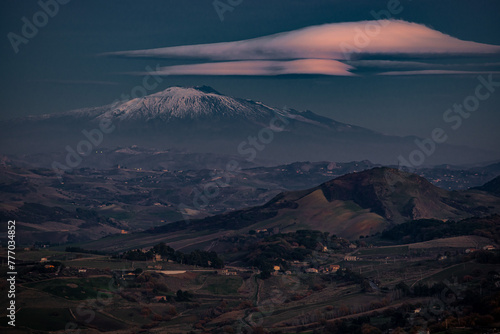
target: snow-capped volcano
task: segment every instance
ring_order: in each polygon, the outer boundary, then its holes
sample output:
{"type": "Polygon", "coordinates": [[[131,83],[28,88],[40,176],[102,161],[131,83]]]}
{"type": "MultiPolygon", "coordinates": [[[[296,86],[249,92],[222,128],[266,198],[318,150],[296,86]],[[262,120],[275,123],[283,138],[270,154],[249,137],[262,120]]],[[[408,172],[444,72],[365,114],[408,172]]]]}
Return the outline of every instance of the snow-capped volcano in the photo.
{"type": "Polygon", "coordinates": [[[297,124],[306,124],[324,128],[329,128],[337,131],[373,132],[367,129],[335,121],[329,118],[318,115],[310,111],[299,111],[292,109],[281,109],[268,106],[263,103],[245,99],[229,97],[208,86],[186,87],[175,86],[143,97],[134,98],[128,101],[119,101],[106,105],[98,107],[77,109],[61,113],[27,117],[22,121],[59,120],[69,122],[85,120],[93,122],[97,122],[103,119],[108,119],[118,124],[133,124],[137,126],[142,122],[160,124],[168,124],[176,121],[211,122],[215,128],[226,125],[234,125],[234,122],[247,122],[263,126],[275,116],[283,117],[297,124]]]}
{"type": "Polygon", "coordinates": [[[280,110],[249,100],[239,99],[226,96],[207,86],[198,87],[171,87],[153,94],[123,102],[119,102],[96,108],[85,108],[60,114],[65,116],[86,117],[99,119],[106,118],[122,121],[131,120],[139,120],[146,121],[159,120],[163,121],[180,120],[225,119],[245,118],[251,120],[257,120],[269,117],[280,110]]]}
{"type": "Polygon", "coordinates": [[[169,120],[174,119],[229,118],[234,118],[243,117],[251,119],[266,117],[272,114],[272,109],[262,105],[257,105],[249,101],[237,99],[222,95],[209,87],[197,87],[191,88],[171,87],[163,91],[143,97],[134,99],[120,104],[114,108],[102,114],[102,117],[117,117],[122,120],[127,119],[142,119],[146,120],[155,119],[169,120]]]}
{"type": "MultiPolygon", "coordinates": [[[[252,162],[256,158],[277,164],[299,161],[340,161],[369,160],[375,163],[397,164],[399,155],[407,155],[415,149],[415,137],[401,137],[384,135],[368,129],[339,122],[312,112],[271,107],[259,102],[226,96],[207,86],[186,88],[171,87],[159,92],[127,101],[121,101],[99,107],[80,109],[61,113],[30,117],[1,123],[4,131],[0,132],[0,153],[22,153],[56,151],[78,150],[78,145],[96,146],[91,140],[109,148],[135,145],[155,149],[179,149],[185,152],[227,154],[235,155],[252,162]],[[101,131],[101,126],[103,119],[111,131],[101,131]],[[89,139],[88,133],[93,133],[94,137],[89,139]],[[103,137],[97,134],[97,129],[103,137]]],[[[430,157],[425,163],[465,163],[490,159],[490,153],[443,144],[438,147],[439,153],[430,157]]]]}

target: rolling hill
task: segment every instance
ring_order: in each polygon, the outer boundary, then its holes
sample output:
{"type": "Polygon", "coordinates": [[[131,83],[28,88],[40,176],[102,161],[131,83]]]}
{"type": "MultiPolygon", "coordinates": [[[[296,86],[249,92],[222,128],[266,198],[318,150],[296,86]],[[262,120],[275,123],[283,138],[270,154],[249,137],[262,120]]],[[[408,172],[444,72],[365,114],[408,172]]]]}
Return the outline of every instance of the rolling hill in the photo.
{"type": "Polygon", "coordinates": [[[445,220],[490,215],[500,212],[500,199],[480,190],[448,191],[436,187],[420,176],[387,167],[381,167],[342,176],[307,190],[280,193],[265,205],[209,217],[199,220],[176,222],[152,229],[150,233],[160,233],[180,231],[204,231],[204,233],[230,230],[245,231],[252,229],[267,229],[276,228],[282,231],[292,231],[300,229],[309,229],[325,231],[350,239],[356,238],[381,232],[390,227],[410,220],[430,218],[445,220]]]}

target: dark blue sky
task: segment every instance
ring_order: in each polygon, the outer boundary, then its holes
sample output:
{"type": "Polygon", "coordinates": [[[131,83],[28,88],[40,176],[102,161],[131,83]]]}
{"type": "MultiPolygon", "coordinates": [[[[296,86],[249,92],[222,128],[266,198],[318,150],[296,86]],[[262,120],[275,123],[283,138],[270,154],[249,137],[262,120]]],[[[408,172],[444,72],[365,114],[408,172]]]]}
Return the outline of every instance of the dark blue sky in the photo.
{"type": "MultiPolygon", "coordinates": [[[[33,15],[41,9],[37,1],[4,0],[0,4],[1,59],[0,96],[2,103],[0,118],[5,119],[34,114],[58,112],[110,103],[142,82],[142,77],[126,73],[143,71],[147,65],[153,67],[192,63],[196,60],[170,59],[133,59],[99,56],[106,52],[146,49],[193,44],[235,41],[289,31],[317,24],[372,20],[370,11],[386,9],[388,1],[266,0],[244,0],[230,12],[224,13],[224,21],[220,20],[210,0],[170,1],[166,0],[144,1],[112,0],[73,0],[59,8],[59,12],[25,44],[19,44],[19,52],[15,53],[7,36],[9,32],[21,34],[23,16],[33,21],[33,15]]],[[[210,85],[224,94],[257,100],[276,107],[289,107],[301,110],[308,109],[336,120],[366,127],[388,134],[428,136],[435,127],[446,127],[443,121],[443,113],[455,103],[462,103],[467,96],[473,94],[478,83],[477,74],[456,75],[420,75],[386,76],[375,75],[365,68],[354,77],[310,75],[258,76],[166,76],[157,91],[173,85],[191,86],[210,85]]],[[[500,45],[500,3],[496,1],[451,1],[401,0],[402,11],[392,17],[425,25],[435,30],[462,40],[496,45],[500,45]]],[[[455,131],[451,131],[449,142],[500,151],[500,89],[494,93],[455,131]]],[[[442,57],[434,62],[443,63],[500,63],[498,55],[484,58],[442,57]]],[[[500,71],[498,64],[485,68],[489,71],[500,71]]],[[[500,82],[500,74],[494,73],[493,78],[500,82]]],[[[412,62],[425,60],[408,58],[412,62]]]]}

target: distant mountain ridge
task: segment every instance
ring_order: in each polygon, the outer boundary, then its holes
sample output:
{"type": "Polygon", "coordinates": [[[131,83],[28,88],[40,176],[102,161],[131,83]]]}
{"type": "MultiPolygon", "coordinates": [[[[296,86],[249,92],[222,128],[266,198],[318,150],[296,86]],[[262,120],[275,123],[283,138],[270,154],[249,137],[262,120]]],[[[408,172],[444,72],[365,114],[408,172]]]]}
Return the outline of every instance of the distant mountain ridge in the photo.
{"type": "Polygon", "coordinates": [[[53,117],[68,117],[98,119],[107,118],[118,121],[133,120],[151,121],[157,119],[168,122],[177,119],[183,119],[232,118],[243,117],[251,119],[256,119],[269,116],[279,110],[247,100],[232,98],[221,94],[211,87],[205,86],[184,88],[175,86],[168,88],[163,91],[126,101],[118,102],[100,107],[79,109],[58,114],[51,114],[40,116],[45,119],[53,117]]]}
{"type": "Polygon", "coordinates": [[[224,95],[209,86],[183,87],[174,86],[156,93],[122,102],[118,102],[100,107],[84,108],[56,114],[47,114],[39,116],[30,116],[22,120],[35,121],[62,118],[85,119],[95,121],[105,118],[118,122],[129,121],[143,121],[148,122],[159,120],[166,123],[178,120],[192,120],[196,121],[228,119],[232,120],[240,118],[247,120],[257,121],[268,120],[276,115],[293,119],[297,121],[324,127],[333,127],[337,130],[346,131],[351,129],[361,131],[374,132],[360,127],[335,121],[329,118],[318,115],[309,110],[302,112],[291,109],[281,109],[268,106],[262,103],[246,99],[234,98],[224,95]]]}
{"type": "MultiPolygon", "coordinates": [[[[239,154],[244,159],[252,161],[256,158],[276,164],[291,163],[297,161],[356,161],[366,160],[387,165],[398,165],[398,155],[407,155],[416,148],[414,141],[416,137],[402,137],[385,135],[362,127],[339,122],[312,112],[271,107],[259,102],[226,96],[207,86],[189,88],[173,87],[142,97],[98,107],[80,109],[61,113],[27,117],[16,120],[0,122],[5,131],[0,134],[0,152],[5,154],[28,153],[67,152],[68,146],[76,150],[76,144],[89,139],[82,132],[98,129],[101,121],[106,120],[110,122],[112,130],[105,134],[101,143],[95,144],[112,148],[136,145],[159,150],[172,149],[183,150],[189,153],[239,154]]],[[[491,152],[449,145],[441,143],[433,155],[429,156],[425,163],[464,163],[491,160],[491,152]]]]}

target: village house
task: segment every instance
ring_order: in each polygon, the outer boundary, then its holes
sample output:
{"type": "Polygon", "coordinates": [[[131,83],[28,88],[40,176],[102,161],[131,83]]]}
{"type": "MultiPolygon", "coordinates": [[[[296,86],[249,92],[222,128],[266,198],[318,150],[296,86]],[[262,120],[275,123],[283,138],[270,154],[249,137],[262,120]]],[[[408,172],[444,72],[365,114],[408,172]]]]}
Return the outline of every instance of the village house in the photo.
{"type": "Polygon", "coordinates": [[[167,297],[165,296],[154,296],[153,299],[156,302],[166,301],[167,299],[167,297]]]}
{"type": "Polygon", "coordinates": [[[327,265],[323,267],[320,267],[320,271],[326,273],[334,273],[340,269],[340,267],[339,265],[335,265],[331,264],[332,265],[327,265]]]}
{"type": "Polygon", "coordinates": [[[309,266],[309,262],[302,262],[295,260],[290,264],[294,267],[304,267],[309,266]]]}
{"type": "Polygon", "coordinates": [[[219,271],[220,276],[221,275],[230,276],[236,276],[237,274],[238,273],[234,270],[223,269],[219,271]]]}
{"type": "Polygon", "coordinates": [[[359,259],[355,256],[347,255],[344,257],[344,261],[356,261],[359,259]]]}
{"type": "Polygon", "coordinates": [[[115,272],[114,270],[114,275],[116,275],[122,279],[127,280],[134,280],[137,275],[131,270],[116,270],[115,272]]]}

